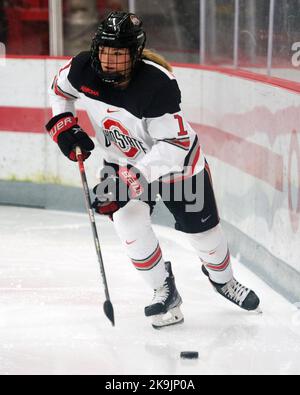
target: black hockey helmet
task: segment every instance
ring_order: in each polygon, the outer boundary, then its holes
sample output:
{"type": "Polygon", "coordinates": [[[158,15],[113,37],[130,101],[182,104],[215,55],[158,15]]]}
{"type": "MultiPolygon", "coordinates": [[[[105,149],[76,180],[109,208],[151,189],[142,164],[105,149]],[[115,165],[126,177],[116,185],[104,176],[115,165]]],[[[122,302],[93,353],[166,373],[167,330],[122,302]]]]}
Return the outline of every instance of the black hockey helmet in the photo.
{"type": "Polygon", "coordinates": [[[143,29],[143,25],[141,19],[133,13],[121,12],[111,12],[98,28],[92,42],[91,51],[92,65],[94,69],[104,82],[108,83],[117,84],[131,77],[137,63],[140,59],[146,42],[146,35],[143,29]],[[119,73],[112,73],[104,72],[99,59],[99,50],[101,47],[120,48],[128,48],[130,52],[131,64],[131,68],[128,72],[123,74],[119,73]]]}

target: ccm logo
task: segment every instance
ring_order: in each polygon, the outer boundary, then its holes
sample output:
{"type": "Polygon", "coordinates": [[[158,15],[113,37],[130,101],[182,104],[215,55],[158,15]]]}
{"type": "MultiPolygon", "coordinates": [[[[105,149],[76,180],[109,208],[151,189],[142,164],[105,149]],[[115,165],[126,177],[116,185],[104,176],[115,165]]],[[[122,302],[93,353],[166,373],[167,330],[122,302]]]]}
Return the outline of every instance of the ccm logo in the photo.
{"type": "Polygon", "coordinates": [[[87,93],[91,95],[99,97],[100,95],[100,93],[99,92],[92,89],[86,86],[81,86],[81,88],[82,92],[87,93]]]}
{"type": "Polygon", "coordinates": [[[55,135],[57,135],[63,131],[68,129],[76,124],[76,122],[74,118],[73,117],[69,117],[65,118],[56,123],[49,133],[55,142],[58,136],[55,135]]]}

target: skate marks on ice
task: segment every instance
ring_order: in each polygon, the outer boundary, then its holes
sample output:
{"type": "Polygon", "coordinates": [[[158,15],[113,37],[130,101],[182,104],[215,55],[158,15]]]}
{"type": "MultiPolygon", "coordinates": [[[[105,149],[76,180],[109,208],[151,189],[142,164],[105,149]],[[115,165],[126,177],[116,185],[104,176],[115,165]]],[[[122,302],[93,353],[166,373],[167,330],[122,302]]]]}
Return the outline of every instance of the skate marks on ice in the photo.
{"type": "Polygon", "coordinates": [[[102,312],[104,298],[98,266],[88,221],[86,215],[20,208],[0,207],[0,318],[0,374],[210,374],[300,374],[300,311],[277,294],[236,261],[234,265],[237,279],[254,288],[260,295],[264,314],[260,316],[243,311],[227,302],[217,295],[201,272],[201,265],[181,234],[162,227],[155,227],[167,259],[172,261],[176,282],[184,301],[182,308],[185,319],[185,324],[156,331],[151,326],[151,320],[146,319],[143,314],[144,307],[151,300],[152,291],[147,289],[122,249],[109,220],[98,218],[99,232],[111,295],[116,317],[116,327],[112,328],[102,312]],[[199,360],[180,360],[180,351],[191,350],[199,352],[199,360]]]}

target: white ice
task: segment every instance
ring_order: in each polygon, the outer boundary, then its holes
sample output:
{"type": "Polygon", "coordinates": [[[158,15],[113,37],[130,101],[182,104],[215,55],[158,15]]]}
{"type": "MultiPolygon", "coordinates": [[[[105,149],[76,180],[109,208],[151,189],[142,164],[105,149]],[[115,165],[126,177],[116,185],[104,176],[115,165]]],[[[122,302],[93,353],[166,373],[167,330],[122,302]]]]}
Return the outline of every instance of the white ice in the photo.
{"type": "Polygon", "coordinates": [[[184,301],[183,310],[185,317],[184,325],[155,331],[143,314],[143,308],[152,299],[152,292],[143,282],[126,256],[109,220],[101,218],[97,219],[110,293],[115,312],[116,326],[112,327],[102,311],[104,295],[90,227],[87,215],[11,207],[0,207],[0,374],[105,374],[110,375],[159,374],[163,375],[182,374],[192,375],[211,374],[300,374],[300,310],[275,292],[238,262],[233,261],[237,279],[256,290],[262,301],[263,315],[244,312],[215,293],[201,271],[200,262],[185,241],[183,235],[167,228],[155,226],[155,230],[160,239],[166,258],[172,260],[178,286],[184,301]],[[180,360],[180,352],[187,350],[199,351],[198,361],[180,360]]]}

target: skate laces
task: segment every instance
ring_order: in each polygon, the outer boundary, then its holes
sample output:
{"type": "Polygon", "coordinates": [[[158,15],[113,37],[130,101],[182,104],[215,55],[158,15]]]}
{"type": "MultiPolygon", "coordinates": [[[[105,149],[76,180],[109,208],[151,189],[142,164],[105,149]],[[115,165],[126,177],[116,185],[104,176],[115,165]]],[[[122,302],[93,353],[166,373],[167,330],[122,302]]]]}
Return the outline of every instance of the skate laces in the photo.
{"type": "Polygon", "coordinates": [[[250,290],[238,282],[234,279],[233,279],[223,287],[222,290],[225,296],[226,296],[240,305],[243,303],[250,292],[250,290]]]}
{"type": "Polygon", "coordinates": [[[167,281],[166,281],[163,286],[154,291],[153,303],[165,303],[170,294],[170,290],[167,281]]]}

